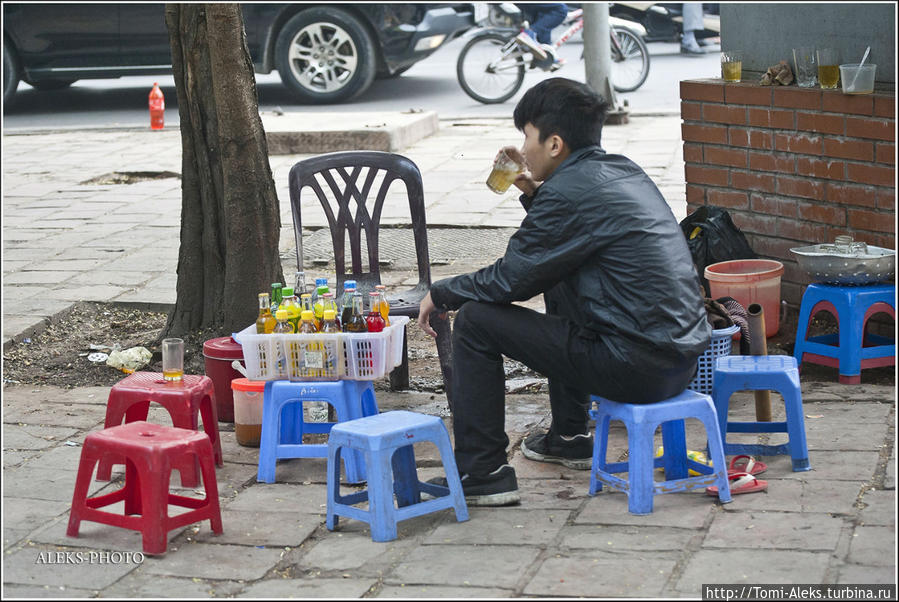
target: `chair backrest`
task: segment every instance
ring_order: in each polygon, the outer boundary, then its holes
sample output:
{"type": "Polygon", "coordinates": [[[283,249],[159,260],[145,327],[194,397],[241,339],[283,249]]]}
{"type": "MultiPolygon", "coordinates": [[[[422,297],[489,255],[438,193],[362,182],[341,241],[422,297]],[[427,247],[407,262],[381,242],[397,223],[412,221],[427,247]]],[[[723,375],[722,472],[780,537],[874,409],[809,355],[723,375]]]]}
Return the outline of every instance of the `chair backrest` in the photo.
{"type": "Polygon", "coordinates": [[[383,204],[392,183],[400,179],[405,185],[408,198],[418,266],[419,282],[415,289],[427,290],[431,283],[423,191],[420,171],[413,161],[401,155],[378,151],[345,151],[325,154],[301,161],[294,165],[289,174],[289,189],[297,249],[298,269],[303,270],[301,203],[302,190],[308,186],[314,191],[326,214],[333,244],[338,290],[342,290],[344,280],[352,278],[358,282],[358,290],[365,292],[380,283],[378,231],[383,204]],[[365,232],[368,272],[364,272],[361,242],[361,233],[365,232]],[[346,269],[345,238],[349,234],[351,270],[346,269]],[[384,175],[378,187],[373,186],[381,171],[384,175]]]}

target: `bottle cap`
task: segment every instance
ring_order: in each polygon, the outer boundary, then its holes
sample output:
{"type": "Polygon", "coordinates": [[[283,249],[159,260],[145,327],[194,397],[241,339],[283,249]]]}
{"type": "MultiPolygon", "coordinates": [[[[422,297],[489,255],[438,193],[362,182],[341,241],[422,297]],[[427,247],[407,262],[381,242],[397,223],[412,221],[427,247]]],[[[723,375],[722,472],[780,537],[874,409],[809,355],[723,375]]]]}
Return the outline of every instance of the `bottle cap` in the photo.
{"type": "Polygon", "coordinates": [[[307,298],[311,298],[311,294],[309,293],[303,293],[300,295],[301,299],[307,298]]]}
{"type": "Polygon", "coordinates": [[[316,287],[324,286],[327,286],[327,278],[317,278],[315,279],[316,287]]]}
{"type": "Polygon", "coordinates": [[[386,286],[384,285],[376,285],[375,288],[377,290],[386,290],[386,286]]]}
{"type": "Polygon", "coordinates": [[[371,296],[376,296],[380,294],[376,291],[373,291],[369,292],[370,297],[371,296]]]}
{"type": "Polygon", "coordinates": [[[276,319],[280,321],[281,320],[286,320],[289,318],[289,314],[286,310],[280,309],[276,311],[276,319]]]}
{"type": "Polygon", "coordinates": [[[325,320],[334,320],[336,317],[336,312],[333,310],[325,310],[323,315],[325,320]]]}
{"type": "Polygon", "coordinates": [[[334,297],[334,293],[329,291],[330,292],[323,293],[323,296],[327,298],[332,298],[334,297]]]}
{"type": "Polygon", "coordinates": [[[295,290],[291,287],[283,287],[282,290],[282,294],[285,298],[286,297],[293,295],[294,291],[295,290]]]}
{"type": "Polygon", "coordinates": [[[321,285],[317,287],[317,294],[322,295],[326,292],[328,292],[328,288],[327,285],[321,285]]]}
{"type": "Polygon", "coordinates": [[[263,298],[263,297],[267,299],[269,295],[269,293],[265,292],[263,293],[259,293],[258,296],[259,298],[263,298]]]}
{"type": "Polygon", "coordinates": [[[355,289],[357,286],[357,282],[354,280],[347,280],[345,281],[344,282],[344,288],[345,290],[349,288],[355,289]]]}
{"type": "Polygon", "coordinates": [[[310,321],[314,319],[313,314],[313,312],[309,310],[305,310],[301,312],[301,319],[305,321],[308,320],[310,321]]]}

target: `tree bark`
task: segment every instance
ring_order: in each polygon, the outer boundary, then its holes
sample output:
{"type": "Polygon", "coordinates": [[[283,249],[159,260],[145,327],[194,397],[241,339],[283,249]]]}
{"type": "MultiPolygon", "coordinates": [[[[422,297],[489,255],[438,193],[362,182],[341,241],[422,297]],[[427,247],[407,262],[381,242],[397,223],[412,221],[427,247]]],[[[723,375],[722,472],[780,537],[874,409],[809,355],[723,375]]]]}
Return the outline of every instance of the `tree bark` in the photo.
{"type": "Polygon", "coordinates": [[[165,17],[170,39],[182,141],[182,203],[176,303],[162,336],[178,335],[204,328],[230,334],[254,322],[258,312],[257,293],[269,291],[271,282],[284,281],[278,251],[280,231],[279,205],[268,159],[267,143],[259,114],[254,72],[247,45],[239,3],[207,4],[166,4],[165,17]]]}

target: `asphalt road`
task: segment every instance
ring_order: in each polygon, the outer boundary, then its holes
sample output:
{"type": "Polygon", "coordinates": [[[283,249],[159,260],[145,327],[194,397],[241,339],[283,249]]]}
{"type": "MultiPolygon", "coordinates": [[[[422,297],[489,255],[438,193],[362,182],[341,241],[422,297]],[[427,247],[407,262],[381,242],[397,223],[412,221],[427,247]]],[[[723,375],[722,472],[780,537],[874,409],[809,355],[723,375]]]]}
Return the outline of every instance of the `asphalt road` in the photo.
{"type": "MultiPolygon", "coordinates": [[[[530,86],[544,78],[558,75],[585,81],[582,57],[583,44],[577,37],[560,48],[560,56],[566,60],[566,65],[554,74],[529,70],[519,95],[499,105],[483,105],[467,96],[456,81],[455,64],[464,39],[451,42],[398,78],[377,80],[363,96],[349,103],[329,105],[305,105],[296,103],[275,73],[256,76],[261,111],[270,111],[278,107],[284,111],[310,112],[391,111],[414,109],[435,110],[441,118],[505,117],[510,115],[519,97],[530,86]]],[[[36,129],[63,129],[81,127],[143,127],[149,124],[147,95],[154,81],[159,82],[166,99],[166,127],[178,125],[177,101],[172,76],[138,76],[115,79],[78,81],[67,90],[40,92],[21,82],[13,103],[3,108],[3,130],[9,132],[36,129]]],[[[719,46],[706,46],[707,55],[700,57],[680,56],[678,44],[654,43],[649,45],[651,56],[650,74],[643,86],[635,92],[617,95],[619,106],[626,101],[632,113],[679,113],[679,80],[719,76],[719,46]]]]}

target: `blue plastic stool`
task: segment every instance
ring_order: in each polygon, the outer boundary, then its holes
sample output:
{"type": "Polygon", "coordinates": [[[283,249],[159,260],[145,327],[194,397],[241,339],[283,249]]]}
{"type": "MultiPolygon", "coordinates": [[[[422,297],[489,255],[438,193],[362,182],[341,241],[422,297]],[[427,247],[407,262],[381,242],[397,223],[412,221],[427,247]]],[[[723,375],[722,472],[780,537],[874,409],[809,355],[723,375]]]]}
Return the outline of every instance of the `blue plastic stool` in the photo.
{"type": "Polygon", "coordinates": [[[839,372],[839,382],[845,384],[860,384],[861,369],[884,366],[895,365],[896,348],[894,339],[871,334],[865,335],[865,327],[869,318],[876,313],[885,312],[895,318],[895,285],[885,284],[866,286],[845,286],[821,284],[810,284],[803,295],[799,314],[794,354],[797,364],[808,362],[838,368],[839,372]],[[812,318],[818,311],[829,311],[837,320],[839,328],[838,334],[832,334],[808,337],[808,328],[812,318]],[[876,346],[863,347],[864,338],[876,346]]]}
{"type": "Polygon", "coordinates": [[[397,538],[397,522],[447,508],[454,508],[457,521],[468,521],[468,512],[448,433],[442,420],[437,417],[406,411],[392,411],[335,425],[331,432],[328,443],[327,492],[327,528],[333,531],[338,525],[338,515],[366,522],[370,525],[373,542],[391,541],[397,538]],[[369,474],[367,490],[344,496],[339,493],[339,460],[343,449],[360,451],[364,455],[369,474]],[[447,478],[448,488],[418,481],[413,444],[422,441],[433,442],[440,452],[447,478]],[[367,500],[369,504],[368,511],[352,506],[367,500]],[[421,492],[431,494],[435,499],[421,501],[421,492]],[[394,507],[394,493],[398,506],[394,507]]]}
{"type": "Polygon", "coordinates": [[[646,404],[619,403],[596,396],[591,397],[599,407],[589,413],[596,421],[596,429],[589,495],[595,495],[605,484],[614,489],[628,493],[628,511],[633,514],[651,514],[654,495],[717,485],[719,502],[726,503],[731,501],[725,459],[714,406],[710,397],[689,389],[676,396],[656,403],[646,404]],[[687,453],[684,422],[685,418],[698,418],[707,430],[712,467],[687,459],[687,453]],[[620,420],[625,424],[628,434],[629,461],[612,463],[606,461],[610,420],[620,420]],[[664,453],[662,457],[654,458],[653,432],[660,423],[662,427],[664,453]],[[664,466],[666,481],[654,483],[653,469],[664,466]],[[624,480],[611,473],[629,472],[629,480],[624,480]],[[692,477],[688,476],[688,469],[692,469],[702,474],[692,477]]]}
{"type": "Polygon", "coordinates": [[[774,356],[730,356],[717,359],[714,375],[713,395],[718,417],[721,438],[724,442],[725,454],[774,455],[791,455],[793,471],[810,471],[804,422],[799,374],[795,357],[778,355],[774,356]],[[775,390],[783,396],[787,418],[786,422],[729,422],[727,418],[730,397],[738,390],[775,390]],[[786,432],[789,436],[789,442],[779,445],[743,444],[727,444],[727,432],[759,433],[786,432]]]}
{"type": "MultiPolygon", "coordinates": [[[[327,457],[327,444],[302,444],[302,435],[314,433],[326,434],[338,423],[376,414],[378,409],[371,381],[354,381],[350,380],[315,382],[297,382],[280,380],[267,382],[264,389],[262,422],[257,475],[257,482],[273,483],[275,479],[276,462],[280,459],[320,457],[327,457]],[[304,422],[303,402],[325,401],[335,408],[338,422],[304,422]]],[[[357,454],[349,454],[345,459],[347,481],[360,482],[366,479],[362,458],[357,454]]]]}

